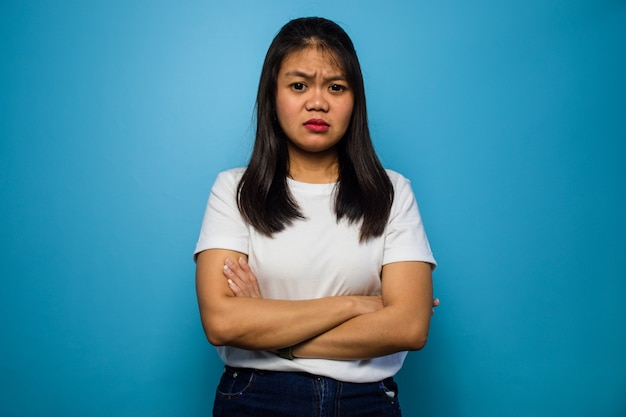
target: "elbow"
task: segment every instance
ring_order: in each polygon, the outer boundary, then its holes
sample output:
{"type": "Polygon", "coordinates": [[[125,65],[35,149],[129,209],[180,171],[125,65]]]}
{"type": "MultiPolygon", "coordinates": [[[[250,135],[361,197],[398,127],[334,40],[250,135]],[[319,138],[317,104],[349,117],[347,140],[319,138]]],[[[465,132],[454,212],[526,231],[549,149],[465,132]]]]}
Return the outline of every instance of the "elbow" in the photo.
{"type": "Polygon", "coordinates": [[[422,334],[412,338],[411,339],[408,344],[407,349],[407,350],[414,351],[420,350],[424,348],[427,342],[428,336],[427,334],[422,334]]]}
{"type": "Polygon", "coordinates": [[[203,316],[202,319],[202,323],[205,334],[210,344],[214,346],[224,346],[229,345],[232,338],[230,335],[229,329],[222,323],[220,323],[220,320],[213,319],[209,317],[203,316]]]}
{"type": "Polygon", "coordinates": [[[220,337],[220,335],[215,332],[209,331],[205,329],[205,334],[210,344],[217,347],[219,346],[223,346],[227,345],[227,344],[224,338],[220,337]]]}
{"type": "Polygon", "coordinates": [[[404,342],[405,346],[405,350],[414,351],[420,350],[424,348],[427,342],[428,336],[428,327],[421,325],[417,325],[413,327],[413,328],[406,332],[404,342]]]}

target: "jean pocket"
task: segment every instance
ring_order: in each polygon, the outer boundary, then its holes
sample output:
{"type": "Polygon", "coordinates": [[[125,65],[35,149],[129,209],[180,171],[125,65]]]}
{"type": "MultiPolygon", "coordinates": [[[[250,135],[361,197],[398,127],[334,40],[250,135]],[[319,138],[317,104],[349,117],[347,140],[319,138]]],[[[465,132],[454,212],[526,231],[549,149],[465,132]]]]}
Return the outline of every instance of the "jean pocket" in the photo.
{"type": "Polygon", "coordinates": [[[217,388],[217,392],[223,397],[231,399],[242,397],[244,394],[254,383],[256,376],[255,372],[253,370],[245,369],[237,369],[226,367],[217,388]]]}
{"type": "Polygon", "coordinates": [[[389,401],[393,403],[397,401],[398,393],[398,387],[395,381],[391,378],[387,378],[379,383],[379,388],[384,395],[389,401]]]}

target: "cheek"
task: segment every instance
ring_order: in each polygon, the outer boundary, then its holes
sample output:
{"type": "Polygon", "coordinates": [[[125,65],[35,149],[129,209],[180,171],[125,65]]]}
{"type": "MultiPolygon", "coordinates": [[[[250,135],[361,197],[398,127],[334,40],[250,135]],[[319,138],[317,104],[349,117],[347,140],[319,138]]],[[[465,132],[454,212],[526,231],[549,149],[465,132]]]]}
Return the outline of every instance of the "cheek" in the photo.
{"type": "Polygon", "coordinates": [[[277,116],[279,120],[284,120],[290,117],[294,112],[294,106],[290,104],[291,103],[287,100],[283,99],[281,100],[277,100],[276,105],[276,110],[277,116]]]}
{"type": "Polygon", "coordinates": [[[350,94],[343,103],[343,112],[345,119],[346,117],[348,124],[351,119],[354,109],[354,98],[352,94],[350,94]]]}
{"type": "Polygon", "coordinates": [[[347,104],[343,110],[343,116],[344,122],[346,125],[347,126],[350,122],[352,117],[353,109],[353,104],[351,103],[349,104],[347,104]]]}

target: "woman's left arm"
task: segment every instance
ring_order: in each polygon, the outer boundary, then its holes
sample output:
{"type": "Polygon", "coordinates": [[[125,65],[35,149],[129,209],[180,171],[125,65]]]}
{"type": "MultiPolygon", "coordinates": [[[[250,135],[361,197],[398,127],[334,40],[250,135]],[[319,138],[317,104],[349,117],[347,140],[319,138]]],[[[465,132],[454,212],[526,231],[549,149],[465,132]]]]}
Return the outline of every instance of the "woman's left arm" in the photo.
{"type": "Polygon", "coordinates": [[[433,291],[431,265],[424,262],[398,262],[385,265],[382,270],[382,288],[383,308],[375,312],[358,316],[314,338],[295,346],[293,350],[294,356],[305,358],[321,358],[341,360],[358,359],[368,359],[407,350],[419,350],[426,344],[433,307],[433,291]]]}
{"type": "MultiPolygon", "coordinates": [[[[398,262],[385,265],[382,270],[382,295],[384,307],[376,312],[364,314],[353,318],[320,335],[293,347],[294,356],[304,358],[319,358],[343,360],[360,359],[368,359],[407,350],[419,350],[426,344],[431,316],[439,303],[439,299],[433,299],[431,264],[424,262],[398,262]]],[[[228,274],[229,285],[234,294],[239,297],[261,297],[256,280],[250,277],[254,275],[247,264],[233,265],[233,273],[228,274]]]]}

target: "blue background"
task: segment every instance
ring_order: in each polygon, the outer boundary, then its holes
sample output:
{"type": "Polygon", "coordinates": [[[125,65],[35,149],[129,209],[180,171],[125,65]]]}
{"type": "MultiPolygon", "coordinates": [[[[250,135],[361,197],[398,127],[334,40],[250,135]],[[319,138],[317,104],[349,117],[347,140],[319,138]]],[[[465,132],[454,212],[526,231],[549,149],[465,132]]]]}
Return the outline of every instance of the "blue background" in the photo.
{"type": "Polygon", "coordinates": [[[398,377],[405,416],[626,416],[626,186],[626,4],[623,0],[403,1],[221,1],[41,1],[3,1],[0,7],[0,337],[0,416],[209,416],[221,363],[202,333],[195,300],[193,250],[209,190],[218,171],[245,164],[251,147],[254,98],[263,57],[276,31],[291,18],[318,14],[338,21],[353,38],[363,65],[374,143],[385,165],[411,178],[440,268],[435,273],[436,293],[443,301],[434,318],[428,347],[411,355],[398,377]]]}

